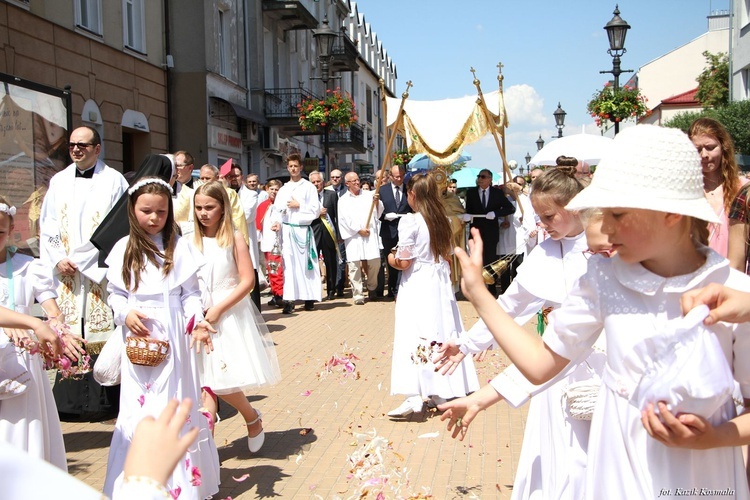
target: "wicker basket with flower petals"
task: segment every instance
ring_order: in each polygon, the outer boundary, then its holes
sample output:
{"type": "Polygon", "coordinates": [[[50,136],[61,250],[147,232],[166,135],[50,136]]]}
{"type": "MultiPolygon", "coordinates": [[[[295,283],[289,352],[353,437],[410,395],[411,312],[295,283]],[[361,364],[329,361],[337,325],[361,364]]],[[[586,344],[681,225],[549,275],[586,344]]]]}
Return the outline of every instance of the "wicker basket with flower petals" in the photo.
{"type": "Polygon", "coordinates": [[[133,364],[154,367],[160,365],[166,358],[169,351],[169,342],[149,337],[142,337],[128,336],[125,343],[126,353],[129,359],[133,364]]]}

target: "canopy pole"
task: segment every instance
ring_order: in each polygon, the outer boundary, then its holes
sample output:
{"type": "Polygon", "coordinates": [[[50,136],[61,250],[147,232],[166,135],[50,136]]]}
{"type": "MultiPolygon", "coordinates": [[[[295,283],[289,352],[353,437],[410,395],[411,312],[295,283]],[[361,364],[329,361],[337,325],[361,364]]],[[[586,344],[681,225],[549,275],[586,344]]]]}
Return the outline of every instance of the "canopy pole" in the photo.
{"type": "MultiPolygon", "coordinates": [[[[497,127],[487,107],[481,88],[481,83],[476,77],[475,70],[472,66],[470,69],[474,78],[473,83],[477,89],[478,95],[477,103],[482,110],[484,116],[495,142],[502,159],[503,167],[503,176],[504,184],[506,184],[508,178],[513,179],[507,164],[504,145],[505,139],[504,129],[505,115],[503,115],[503,122],[500,133],[502,137],[503,145],[497,137],[498,132],[497,127]]],[[[502,84],[502,63],[498,63],[499,73],[498,78],[499,84],[500,92],[501,96],[503,91],[502,84]]],[[[518,200],[518,196],[513,192],[512,194],[521,210],[521,217],[524,213],[522,204],[518,200]]]]}
{"type": "MultiPolygon", "coordinates": [[[[381,164],[380,175],[381,181],[384,177],[386,168],[389,162],[388,157],[390,153],[397,130],[399,130],[399,125],[403,119],[403,110],[406,100],[409,96],[409,90],[412,85],[412,81],[406,81],[406,89],[402,95],[402,98],[396,120],[393,125],[391,133],[387,138],[387,143],[385,153],[383,156],[381,164]]],[[[373,202],[370,208],[365,226],[365,228],[369,228],[372,217],[377,201],[373,198],[373,202]]]]}

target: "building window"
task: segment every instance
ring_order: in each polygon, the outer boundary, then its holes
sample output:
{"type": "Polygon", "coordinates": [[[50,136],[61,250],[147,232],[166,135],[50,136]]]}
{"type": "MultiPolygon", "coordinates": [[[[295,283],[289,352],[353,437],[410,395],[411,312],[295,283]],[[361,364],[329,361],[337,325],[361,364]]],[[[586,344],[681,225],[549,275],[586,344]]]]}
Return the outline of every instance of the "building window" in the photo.
{"type": "Polygon", "coordinates": [[[75,0],[75,17],[77,26],[98,35],[102,35],[101,20],[101,0],[75,0]]]}
{"type": "Polygon", "coordinates": [[[372,91],[367,85],[366,87],[365,95],[366,101],[366,119],[367,123],[372,123],[373,110],[373,106],[372,91]]]}
{"type": "Polygon", "coordinates": [[[145,54],[145,33],[144,4],[143,0],[123,0],[123,19],[124,43],[125,47],[129,48],[145,54]]]}
{"type": "Polygon", "coordinates": [[[229,35],[230,11],[221,9],[218,10],[218,36],[219,66],[218,71],[222,76],[229,77],[230,73],[229,54],[230,54],[229,43],[229,35]]]}

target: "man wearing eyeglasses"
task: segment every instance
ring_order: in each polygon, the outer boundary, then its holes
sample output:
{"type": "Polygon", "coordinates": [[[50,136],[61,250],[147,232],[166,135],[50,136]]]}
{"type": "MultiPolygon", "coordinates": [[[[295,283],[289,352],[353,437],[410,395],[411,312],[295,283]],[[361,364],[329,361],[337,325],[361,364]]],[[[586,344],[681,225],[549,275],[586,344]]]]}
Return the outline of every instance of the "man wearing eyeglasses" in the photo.
{"type": "Polygon", "coordinates": [[[341,171],[337,169],[331,171],[329,181],[330,179],[330,185],[325,188],[336,192],[339,198],[345,193],[347,192],[347,187],[344,181],[343,175],[341,171]]]}
{"type": "Polygon", "coordinates": [[[380,265],[380,255],[379,240],[376,221],[383,214],[383,204],[377,191],[367,191],[361,190],[359,177],[356,172],[348,172],[345,178],[348,190],[339,200],[337,208],[339,233],[345,243],[348,275],[352,288],[354,304],[362,306],[365,302],[364,289],[365,285],[372,297],[377,285],[377,276],[380,265]],[[372,214],[368,223],[367,218],[373,204],[377,204],[372,214]],[[366,283],[363,277],[363,267],[367,276],[366,283]]]}
{"type": "MultiPolygon", "coordinates": [[[[477,176],[477,187],[468,188],[466,195],[466,215],[477,215],[481,217],[473,217],[470,227],[477,227],[484,243],[483,260],[485,266],[498,260],[497,247],[499,239],[499,227],[497,218],[503,216],[510,215],[515,212],[515,208],[501,189],[492,189],[492,171],[483,168],[477,176]]],[[[496,287],[494,283],[487,286],[491,293],[496,296],[496,287]]]]}
{"type": "Polygon", "coordinates": [[[174,154],[175,167],[177,178],[174,188],[174,195],[178,196],[184,185],[191,189],[194,189],[193,182],[192,173],[194,166],[194,160],[191,154],[186,151],[179,151],[174,154]]]}
{"type": "MultiPolygon", "coordinates": [[[[100,160],[101,140],[97,131],[89,127],[79,127],[72,132],[69,141],[69,152],[73,163],[52,177],[42,205],[40,221],[40,245],[41,259],[52,269],[59,282],[58,301],[65,323],[69,325],[72,333],[87,340],[86,350],[92,357],[92,366],[101,348],[114,330],[112,313],[107,304],[106,269],[98,267],[99,252],[89,240],[95,230],[129,186],[123,176],[100,160]]],[[[96,383],[90,373],[79,380],[57,380],[54,389],[57,408],[64,420],[94,420],[108,418],[118,412],[119,388],[103,388],[96,383]]],[[[66,353],[74,356],[67,346],[66,353]]]]}

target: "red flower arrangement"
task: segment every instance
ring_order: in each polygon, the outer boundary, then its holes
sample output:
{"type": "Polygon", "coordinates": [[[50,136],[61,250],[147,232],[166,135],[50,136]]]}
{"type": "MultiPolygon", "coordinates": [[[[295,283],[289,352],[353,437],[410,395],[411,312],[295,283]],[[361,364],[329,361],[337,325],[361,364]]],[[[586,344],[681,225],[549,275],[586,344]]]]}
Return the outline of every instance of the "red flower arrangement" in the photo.
{"type": "Polygon", "coordinates": [[[335,91],[327,90],[325,99],[319,99],[316,98],[304,100],[298,104],[299,118],[299,123],[302,129],[308,131],[313,131],[319,128],[329,126],[335,126],[348,127],[357,122],[356,108],[354,102],[348,93],[342,93],[338,87],[335,91]]]}

